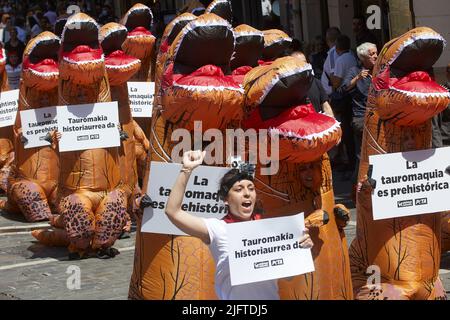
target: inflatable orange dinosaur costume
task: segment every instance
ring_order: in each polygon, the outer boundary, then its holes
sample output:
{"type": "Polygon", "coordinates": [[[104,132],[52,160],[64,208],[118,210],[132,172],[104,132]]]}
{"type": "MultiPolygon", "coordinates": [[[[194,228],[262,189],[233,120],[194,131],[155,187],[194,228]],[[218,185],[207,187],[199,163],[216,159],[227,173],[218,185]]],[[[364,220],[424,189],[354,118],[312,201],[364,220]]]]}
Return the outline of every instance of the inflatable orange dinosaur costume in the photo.
{"type": "MultiPolygon", "coordinates": [[[[242,122],[245,128],[268,129],[268,150],[274,138],[279,137],[279,171],[270,175],[263,175],[257,168],[255,182],[266,216],[273,217],[289,215],[304,212],[307,220],[311,214],[320,210],[324,210],[324,220],[330,220],[318,228],[311,228],[310,232],[314,245],[312,251],[316,272],[295,277],[292,281],[279,280],[280,299],[352,299],[351,275],[345,235],[340,231],[341,223],[334,214],[335,208],[330,164],[326,152],[340,141],[341,129],[335,119],[315,112],[311,104],[307,103],[305,98],[312,81],[312,71],[311,66],[294,57],[285,57],[275,60],[272,64],[258,67],[249,72],[244,80],[246,98],[244,107],[247,118],[242,122]]],[[[340,207],[336,211],[340,214],[344,209],[340,207]]]]}
{"type": "MultiPolygon", "coordinates": [[[[129,81],[153,81],[155,70],[155,47],[156,39],[150,31],[153,20],[153,15],[151,9],[143,4],[138,3],[128,10],[121,20],[121,24],[127,28],[128,32],[127,39],[122,43],[122,48],[125,54],[136,58],[141,61],[141,66],[138,72],[131,77],[129,81]]],[[[144,133],[147,140],[136,141],[136,151],[138,171],[138,177],[141,178],[144,176],[147,154],[149,149],[148,140],[150,136],[151,118],[135,118],[136,125],[139,126],[138,131],[141,129],[144,133]]]]}
{"type": "Polygon", "coordinates": [[[26,139],[22,135],[22,129],[20,111],[58,105],[58,80],[59,76],[58,63],[59,38],[50,32],[43,32],[30,41],[24,51],[22,79],[20,85],[20,91],[19,106],[14,127],[15,155],[14,165],[15,169],[9,180],[8,201],[5,210],[21,212],[29,222],[51,219],[51,213],[55,211],[59,168],[59,161],[57,151],[51,146],[25,149],[26,139]]]}
{"type": "MultiPolygon", "coordinates": [[[[155,107],[153,117],[150,155],[153,161],[172,162],[171,153],[175,143],[170,140],[172,132],[178,128],[188,128],[193,131],[193,121],[202,121],[202,131],[211,128],[224,128],[229,121],[240,117],[243,91],[230,75],[226,75],[229,70],[229,64],[234,48],[234,36],[230,23],[213,14],[205,14],[187,24],[176,37],[168,52],[168,67],[163,76],[161,84],[164,93],[161,108],[155,107]]],[[[135,262],[130,287],[129,297],[133,299],[215,299],[214,284],[214,262],[208,248],[200,240],[190,237],[142,233],[138,231],[136,241],[135,262]]]]}
{"type": "Polygon", "coordinates": [[[361,191],[357,195],[357,235],[350,248],[351,265],[354,290],[356,299],[445,299],[445,293],[438,275],[441,251],[441,215],[437,213],[373,221],[372,217],[371,194],[374,185],[368,174],[369,162],[367,158],[371,155],[426,149],[431,147],[431,118],[446,107],[450,101],[449,92],[433,81],[426,71],[432,67],[443,51],[444,39],[430,28],[421,27],[413,29],[401,36],[392,40],[383,47],[373,71],[373,80],[369,95],[365,119],[359,178],[362,183],[361,191]],[[370,266],[376,266],[380,272],[381,284],[369,284],[367,273],[370,266]]]}
{"type": "MultiPolygon", "coordinates": [[[[66,152],[60,152],[60,160],[61,166],[59,188],[59,211],[62,215],[66,231],[70,241],[69,250],[74,258],[82,257],[91,250],[95,251],[100,256],[114,256],[118,252],[111,247],[121,233],[126,221],[127,198],[123,187],[121,183],[118,148],[108,148],[66,152]]],[[[64,28],[61,41],[60,60],[59,105],[70,105],[111,101],[108,79],[106,74],[104,57],[99,41],[99,27],[93,19],[85,14],[80,13],[71,16],[64,28]]]]}
{"type": "MultiPolygon", "coordinates": [[[[8,179],[11,170],[11,166],[14,159],[13,132],[12,128],[10,126],[6,127],[1,127],[0,130],[0,191],[7,192],[8,179]]],[[[0,51],[0,91],[8,91],[9,89],[7,74],[5,70],[6,60],[6,54],[3,48],[0,51]]]]}

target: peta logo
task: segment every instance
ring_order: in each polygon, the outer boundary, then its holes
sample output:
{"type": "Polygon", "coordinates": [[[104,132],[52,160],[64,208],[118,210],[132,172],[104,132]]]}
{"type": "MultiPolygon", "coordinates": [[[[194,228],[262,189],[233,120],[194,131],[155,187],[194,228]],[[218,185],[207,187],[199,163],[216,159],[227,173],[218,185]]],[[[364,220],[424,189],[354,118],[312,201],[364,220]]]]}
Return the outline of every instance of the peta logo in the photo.
{"type": "Polygon", "coordinates": [[[369,30],[380,29],[381,29],[381,9],[379,6],[375,5],[370,5],[369,7],[368,5],[366,12],[369,16],[366,21],[366,25],[369,30]]]}

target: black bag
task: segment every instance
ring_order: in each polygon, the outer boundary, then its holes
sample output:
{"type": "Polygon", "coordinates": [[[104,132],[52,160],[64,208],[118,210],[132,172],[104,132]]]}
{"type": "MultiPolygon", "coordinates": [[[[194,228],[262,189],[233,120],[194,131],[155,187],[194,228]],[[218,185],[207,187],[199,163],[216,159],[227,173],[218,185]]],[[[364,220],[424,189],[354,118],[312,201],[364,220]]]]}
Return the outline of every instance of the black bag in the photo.
{"type": "Polygon", "coordinates": [[[330,96],[330,104],[334,112],[341,113],[349,109],[351,110],[351,97],[347,91],[342,87],[341,87],[336,90],[333,91],[330,96]]]}

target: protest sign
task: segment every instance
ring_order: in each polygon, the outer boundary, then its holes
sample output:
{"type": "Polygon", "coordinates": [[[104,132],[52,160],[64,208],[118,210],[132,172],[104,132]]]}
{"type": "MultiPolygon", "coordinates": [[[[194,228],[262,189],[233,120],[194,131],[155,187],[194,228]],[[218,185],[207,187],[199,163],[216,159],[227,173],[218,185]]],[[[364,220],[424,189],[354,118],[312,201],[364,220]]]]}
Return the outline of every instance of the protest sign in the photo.
{"type": "MultiPolygon", "coordinates": [[[[151,162],[149,182],[147,192],[152,201],[152,205],[144,210],[143,222],[141,232],[157,233],[179,235],[187,235],[172,224],[165,214],[165,208],[171,190],[180,172],[181,164],[166,163],[158,162],[151,162]]],[[[224,174],[230,170],[230,168],[206,166],[198,166],[191,174],[186,190],[182,206],[182,210],[199,217],[212,218],[216,218],[220,219],[226,215],[226,208],[218,196],[219,183],[224,174]]]]}
{"type": "Polygon", "coordinates": [[[26,138],[26,142],[23,144],[25,149],[50,145],[50,142],[46,141],[45,138],[47,134],[53,131],[58,129],[57,122],[57,107],[46,107],[44,108],[26,110],[20,111],[20,116],[23,136],[26,138]]]}
{"type": "Polygon", "coordinates": [[[148,118],[152,117],[152,113],[153,105],[155,90],[155,82],[128,82],[128,92],[130,104],[131,111],[133,117],[141,117],[148,118]]]}
{"type": "Polygon", "coordinates": [[[0,92],[0,127],[6,127],[11,126],[14,124],[18,107],[19,90],[9,90],[11,91],[0,92]]]}
{"type": "Polygon", "coordinates": [[[299,244],[299,239],[303,236],[304,222],[304,213],[283,217],[228,224],[226,226],[228,238],[228,247],[231,282],[232,286],[237,285],[294,276],[314,271],[314,265],[310,249],[301,248],[299,244]]]}
{"type": "Polygon", "coordinates": [[[450,194],[450,147],[443,148],[379,155],[374,155],[369,157],[369,162],[373,166],[372,179],[376,180],[376,185],[372,195],[372,200],[373,218],[375,220],[407,216],[444,211],[450,209],[450,202],[447,201],[450,194]]]}
{"type": "Polygon", "coordinates": [[[78,105],[66,106],[60,106],[57,108],[58,122],[58,130],[61,134],[61,138],[59,142],[59,148],[60,152],[101,148],[116,147],[120,145],[120,135],[118,126],[119,122],[118,113],[118,106],[117,102],[108,102],[104,103],[99,103],[78,105]]]}

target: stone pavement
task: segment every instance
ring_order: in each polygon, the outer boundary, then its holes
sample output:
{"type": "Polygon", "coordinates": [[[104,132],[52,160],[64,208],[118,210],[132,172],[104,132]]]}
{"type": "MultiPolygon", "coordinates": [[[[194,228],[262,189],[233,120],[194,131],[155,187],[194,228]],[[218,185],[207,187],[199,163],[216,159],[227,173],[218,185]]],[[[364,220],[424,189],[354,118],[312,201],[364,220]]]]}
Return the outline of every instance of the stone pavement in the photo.
{"type": "MultiPolygon", "coordinates": [[[[105,260],[94,258],[76,261],[68,261],[67,256],[68,252],[65,248],[47,247],[37,243],[30,233],[31,229],[48,227],[48,223],[27,223],[18,217],[0,211],[0,300],[23,299],[118,299],[127,299],[129,281],[133,265],[135,232],[130,239],[119,240],[115,246],[122,253],[113,259],[105,260]],[[79,270],[80,288],[76,289],[76,283],[74,276],[79,270]]],[[[356,229],[356,216],[353,204],[349,199],[351,184],[342,172],[336,172],[334,176],[335,190],[337,202],[342,203],[352,209],[352,219],[346,229],[349,244],[354,237],[356,229]]],[[[441,267],[441,277],[450,299],[450,253],[443,256],[441,267]]]]}

